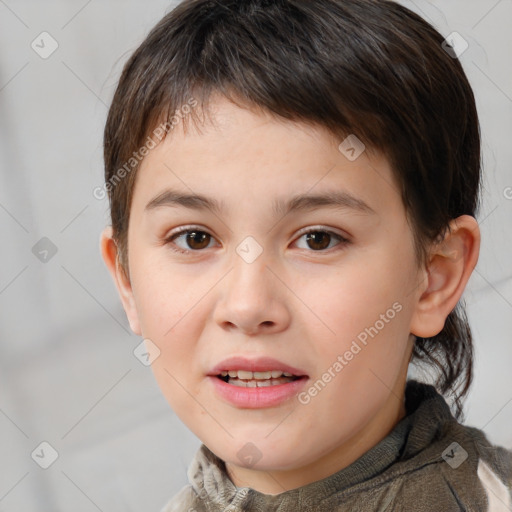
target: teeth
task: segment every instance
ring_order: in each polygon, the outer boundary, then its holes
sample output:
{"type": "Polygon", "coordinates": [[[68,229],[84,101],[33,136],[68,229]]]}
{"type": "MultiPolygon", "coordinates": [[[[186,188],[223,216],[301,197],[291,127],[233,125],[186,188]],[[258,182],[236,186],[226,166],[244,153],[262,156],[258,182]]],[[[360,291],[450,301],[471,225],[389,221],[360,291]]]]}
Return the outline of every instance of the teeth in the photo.
{"type": "Polygon", "coordinates": [[[254,379],[269,379],[272,377],[272,373],[271,371],[268,371],[264,372],[253,372],[253,375],[254,379]]]}
{"type": "Polygon", "coordinates": [[[252,387],[250,388],[259,387],[266,387],[278,385],[287,383],[292,381],[290,378],[278,378],[280,379],[257,380],[252,380],[246,381],[238,379],[229,381],[229,384],[240,387],[252,387]]]}
{"type": "Polygon", "coordinates": [[[260,380],[277,379],[283,376],[286,377],[293,377],[292,373],[284,372],[277,370],[268,371],[260,372],[255,372],[238,370],[232,370],[228,371],[222,371],[220,376],[225,377],[229,375],[230,378],[236,378],[249,381],[256,379],[256,380],[260,380]]]}

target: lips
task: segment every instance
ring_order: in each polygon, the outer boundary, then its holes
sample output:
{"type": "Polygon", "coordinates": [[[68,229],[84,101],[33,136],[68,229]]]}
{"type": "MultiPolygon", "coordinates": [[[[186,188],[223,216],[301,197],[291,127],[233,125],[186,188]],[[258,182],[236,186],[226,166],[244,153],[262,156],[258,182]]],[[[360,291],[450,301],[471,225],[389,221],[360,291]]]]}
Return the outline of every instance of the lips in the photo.
{"type": "MultiPolygon", "coordinates": [[[[208,374],[208,376],[222,376],[223,372],[238,372],[253,372],[252,377],[257,379],[260,375],[254,375],[254,373],[276,372],[278,371],[283,374],[287,374],[286,377],[307,377],[306,372],[301,369],[291,366],[273,358],[265,357],[252,359],[248,359],[243,357],[238,356],[226,359],[216,365],[208,374]]],[[[236,375],[240,377],[244,376],[244,373],[236,375]]]]}
{"type": "Polygon", "coordinates": [[[239,408],[250,409],[276,407],[286,403],[299,393],[304,387],[309,378],[304,370],[289,365],[275,359],[266,357],[251,359],[240,357],[231,357],[217,364],[207,375],[209,381],[216,395],[226,402],[239,408]]]}

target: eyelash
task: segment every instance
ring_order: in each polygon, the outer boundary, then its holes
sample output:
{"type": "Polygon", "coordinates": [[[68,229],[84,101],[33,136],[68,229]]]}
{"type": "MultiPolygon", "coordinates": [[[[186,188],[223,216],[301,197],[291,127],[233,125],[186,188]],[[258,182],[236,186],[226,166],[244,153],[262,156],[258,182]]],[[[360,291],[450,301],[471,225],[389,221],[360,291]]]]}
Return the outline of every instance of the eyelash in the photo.
{"type": "MultiPolygon", "coordinates": [[[[198,226],[187,226],[172,234],[164,240],[164,244],[169,246],[171,250],[180,254],[198,253],[203,251],[201,250],[185,250],[178,247],[174,244],[174,240],[182,236],[192,232],[204,233],[214,237],[198,226]]],[[[339,242],[335,247],[348,245],[351,241],[339,234],[329,230],[319,227],[321,228],[312,228],[299,232],[298,240],[309,233],[325,233],[339,240],[339,242]]],[[[307,252],[321,253],[329,251],[333,248],[330,249],[318,250],[317,251],[311,250],[307,252]]]]}

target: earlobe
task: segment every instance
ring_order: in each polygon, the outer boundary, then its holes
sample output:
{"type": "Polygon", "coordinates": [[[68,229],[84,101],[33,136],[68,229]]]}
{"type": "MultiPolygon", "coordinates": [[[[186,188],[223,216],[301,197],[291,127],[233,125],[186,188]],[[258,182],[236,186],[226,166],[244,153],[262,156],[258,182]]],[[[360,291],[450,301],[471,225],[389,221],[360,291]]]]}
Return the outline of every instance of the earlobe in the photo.
{"type": "Polygon", "coordinates": [[[419,337],[426,338],[433,337],[443,329],[447,316],[456,306],[477,263],[480,245],[480,233],[477,221],[472,216],[464,215],[450,222],[450,227],[443,240],[432,247],[427,270],[427,276],[428,282],[419,296],[411,324],[411,333],[419,337]]]}
{"type": "Polygon", "coordinates": [[[100,248],[103,259],[113,279],[117,289],[131,328],[134,333],[141,336],[141,329],[131,284],[127,275],[119,260],[119,254],[117,244],[113,237],[112,228],[109,226],[103,230],[100,241],[100,248]]]}

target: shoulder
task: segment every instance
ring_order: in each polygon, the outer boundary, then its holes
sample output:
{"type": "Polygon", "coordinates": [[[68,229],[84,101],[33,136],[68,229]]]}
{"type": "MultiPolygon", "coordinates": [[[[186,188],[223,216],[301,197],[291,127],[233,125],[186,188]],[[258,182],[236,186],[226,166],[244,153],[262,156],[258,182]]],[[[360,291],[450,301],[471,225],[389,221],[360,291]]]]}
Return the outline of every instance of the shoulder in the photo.
{"type": "MultiPolygon", "coordinates": [[[[410,413],[407,420],[409,424],[405,444],[397,461],[386,474],[388,486],[392,481],[399,503],[414,504],[416,510],[430,510],[435,503],[442,511],[501,512],[512,512],[512,451],[491,444],[483,431],[460,423],[451,413],[445,400],[433,387],[412,381],[407,388],[407,397],[410,413]]],[[[384,477],[382,483],[387,483],[384,477]]]]}
{"type": "Polygon", "coordinates": [[[477,456],[478,461],[477,470],[478,481],[486,491],[490,511],[512,510],[512,451],[505,448],[491,444],[483,432],[477,429],[470,427],[463,427],[470,438],[474,440],[473,448],[477,456]]]}
{"type": "Polygon", "coordinates": [[[189,484],[184,487],[162,508],[160,512],[202,512],[206,510],[199,500],[197,499],[197,495],[191,485],[189,484]]]}
{"type": "Polygon", "coordinates": [[[512,511],[512,452],[502,447],[492,445],[482,431],[453,421],[445,425],[444,433],[425,450],[427,457],[409,473],[408,483],[418,492],[427,490],[431,496],[436,496],[442,502],[451,502],[456,510],[495,512],[505,512],[512,511]]]}

